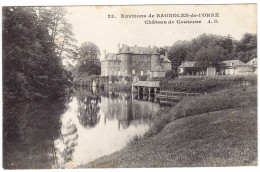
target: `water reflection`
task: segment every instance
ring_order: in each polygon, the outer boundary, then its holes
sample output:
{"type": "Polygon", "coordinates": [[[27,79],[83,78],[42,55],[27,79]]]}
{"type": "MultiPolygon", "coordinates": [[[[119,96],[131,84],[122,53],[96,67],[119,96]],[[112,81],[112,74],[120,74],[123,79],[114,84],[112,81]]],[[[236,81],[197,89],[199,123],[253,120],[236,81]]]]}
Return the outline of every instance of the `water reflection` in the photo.
{"type": "Polygon", "coordinates": [[[135,136],[143,135],[149,128],[159,109],[159,105],[152,102],[148,102],[135,100],[131,93],[123,93],[108,91],[110,92],[104,91],[76,90],[71,101],[68,105],[68,109],[61,117],[61,122],[62,128],[66,128],[69,125],[75,125],[76,130],[75,130],[77,137],[72,137],[75,144],[72,144],[70,151],[66,154],[66,147],[64,144],[63,135],[55,141],[55,147],[58,160],[58,168],[72,168],[81,164],[85,164],[94,160],[102,156],[110,154],[121,149],[135,136]]]}
{"type": "Polygon", "coordinates": [[[153,102],[153,100],[145,101],[142,99],[137,100],[137,96],[129,93],[107,91],[78,89],[72,93],[69,101],[43,101],[27,102],[11,104],[4,104],[3,137],[3,143],[4,147],[3,156],[3,162],[4,168],[24,169],[37,168],[71,168],[76,167],[81,164],[85,164],[98,158],[107,155],[124,148],[133,137],[143,135],[149,128],[152,124],[157,112],[159,109],[159,104],[153,102]]]}
{"type": "Polygon", "coordinates": [[[90,92],[79,91],[75,93],[77,98],[78,108],[78,117],[80,124],[87,128],[89,127],[90,128],[94,127],[98,123],[100,119],[100,115],[99,115],[101,98],[96,94],[96,95],[90,92]]]}
{"type": "Polygon", "coordinates": [[[6,169],[14,169],[43,168],[51,168],[55,162],[56,157],[55,154],[54,144],[54,140],[59,137],[60,133],[60,115],[66,111],[66,102],[62,101],[38,101],[36,102],[10,103],[5,103],[3,107],[3,166],[6,169]]]}

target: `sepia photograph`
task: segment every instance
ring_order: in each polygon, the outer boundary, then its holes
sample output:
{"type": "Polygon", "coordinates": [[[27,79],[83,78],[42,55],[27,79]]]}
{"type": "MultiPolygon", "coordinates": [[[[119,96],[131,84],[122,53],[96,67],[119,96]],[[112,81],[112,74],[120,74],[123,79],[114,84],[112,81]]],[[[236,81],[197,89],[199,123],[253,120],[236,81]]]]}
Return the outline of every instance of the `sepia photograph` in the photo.
{"type": "Polygon", "coordinates": [[[2,169],[63,169],[108,168],[221,167],[258,166],[257,75],[257,4],[209,4],[115,5],[13,6],[2,6],[2,140],[2,169]]]}

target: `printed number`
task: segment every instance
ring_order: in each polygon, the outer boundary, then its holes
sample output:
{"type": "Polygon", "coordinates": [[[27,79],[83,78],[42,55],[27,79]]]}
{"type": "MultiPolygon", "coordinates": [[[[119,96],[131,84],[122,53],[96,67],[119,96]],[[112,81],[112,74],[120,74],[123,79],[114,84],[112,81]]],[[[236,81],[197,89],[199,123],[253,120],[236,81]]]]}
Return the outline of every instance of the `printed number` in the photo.
{"type": "Polygon", "coordinates": [[[108,18],[115,18],[114,14],[110,14],[109,13],[108,18]]]}

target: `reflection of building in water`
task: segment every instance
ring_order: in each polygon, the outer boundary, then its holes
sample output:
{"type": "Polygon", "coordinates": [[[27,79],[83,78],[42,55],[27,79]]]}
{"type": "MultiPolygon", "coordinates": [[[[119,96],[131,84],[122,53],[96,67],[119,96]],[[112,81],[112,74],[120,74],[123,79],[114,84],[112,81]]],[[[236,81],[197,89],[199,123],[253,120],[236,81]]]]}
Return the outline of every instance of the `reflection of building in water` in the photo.
{"type": "Polygon", "coordinates": [[[159,104],[154,103],[150,102],[134,100],[132,102],[131,95],[128,93],[119,93],[109,92],[108,97],[101,97],[101,110],[104,112],[105,116],[105,121],[107,120],[111,120],[116,118],[118,121],[118,126],[119,130],[122,126],[123,129],[127,128],[131,125],[133,125],[137,126],[138,124],[145,123],[152,123],[152,119],[155,117],[156,113],[159,109],[159,104]]]}
{"type": "Polygon", "coordinates": [[[93,92],[82,90],[76,94],[78,106],[78,115],[79,123],[86,128],[91,128],[96,126],[100,119],[99,111],[100,109],[100,97],[97,93],[93,91],[93,92]]]}

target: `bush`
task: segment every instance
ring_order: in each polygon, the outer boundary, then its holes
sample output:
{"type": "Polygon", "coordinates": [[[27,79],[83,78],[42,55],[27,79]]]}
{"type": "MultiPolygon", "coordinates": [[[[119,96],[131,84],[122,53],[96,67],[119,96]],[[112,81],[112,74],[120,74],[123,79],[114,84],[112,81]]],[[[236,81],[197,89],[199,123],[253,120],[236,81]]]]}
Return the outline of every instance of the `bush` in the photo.
{"type": "Polygon", "coordinates": [[[110,79],[112,83],[114,83],[120,80],[119,79],[117,76],[111,76],[110,79]]]}
{"type": "Polygon", "coordinates": [[[132,77],[130,76],[125,76],[125,81],[130,82],[132,82],[132,77]]]}
{"type": "Polygon", "coordinates": [[[256,85],[257,83],[257,78],[255,77],[248,77],[250,76],[244,77],[230,77],[227,76],[223,77],[186,77],[175,80],[162,79],[160,82],[160,89],[162,90],[166,90],[180,92],[194,92],[199,93],[210,92],[219,90],[232,87],[234,86],[238,86],[246,83],[252,85],[256,85]]]}
{"type": "Polygon", "coordinates": [[[165,125],[177,119],[182,118],[188,116],[200,114],[210,112],[217,111],[225,109],[252,106],[257,106],[257,87],[249,87],[247,88],[232,88],[209,94],[202,95],[197,97],[189,98],[188,97],[184,99],[174,107],[165,112],[156,119],[153,125],[145,135],[145,137],[149,137],[155,135],[164,129],[165,125]]]}
{"type": "Polygon", "coordinates": [[[145,75],[143,76],[139,76],[139,81],[147,81],[148,77],[149,76],[145,75]]]}
{"type": "Polygon", "coordinates": [[[175,70],[170,70],[166,72],[165,77],[167,79],[174,79],[178,77],[178,72],[175,70]]]}

